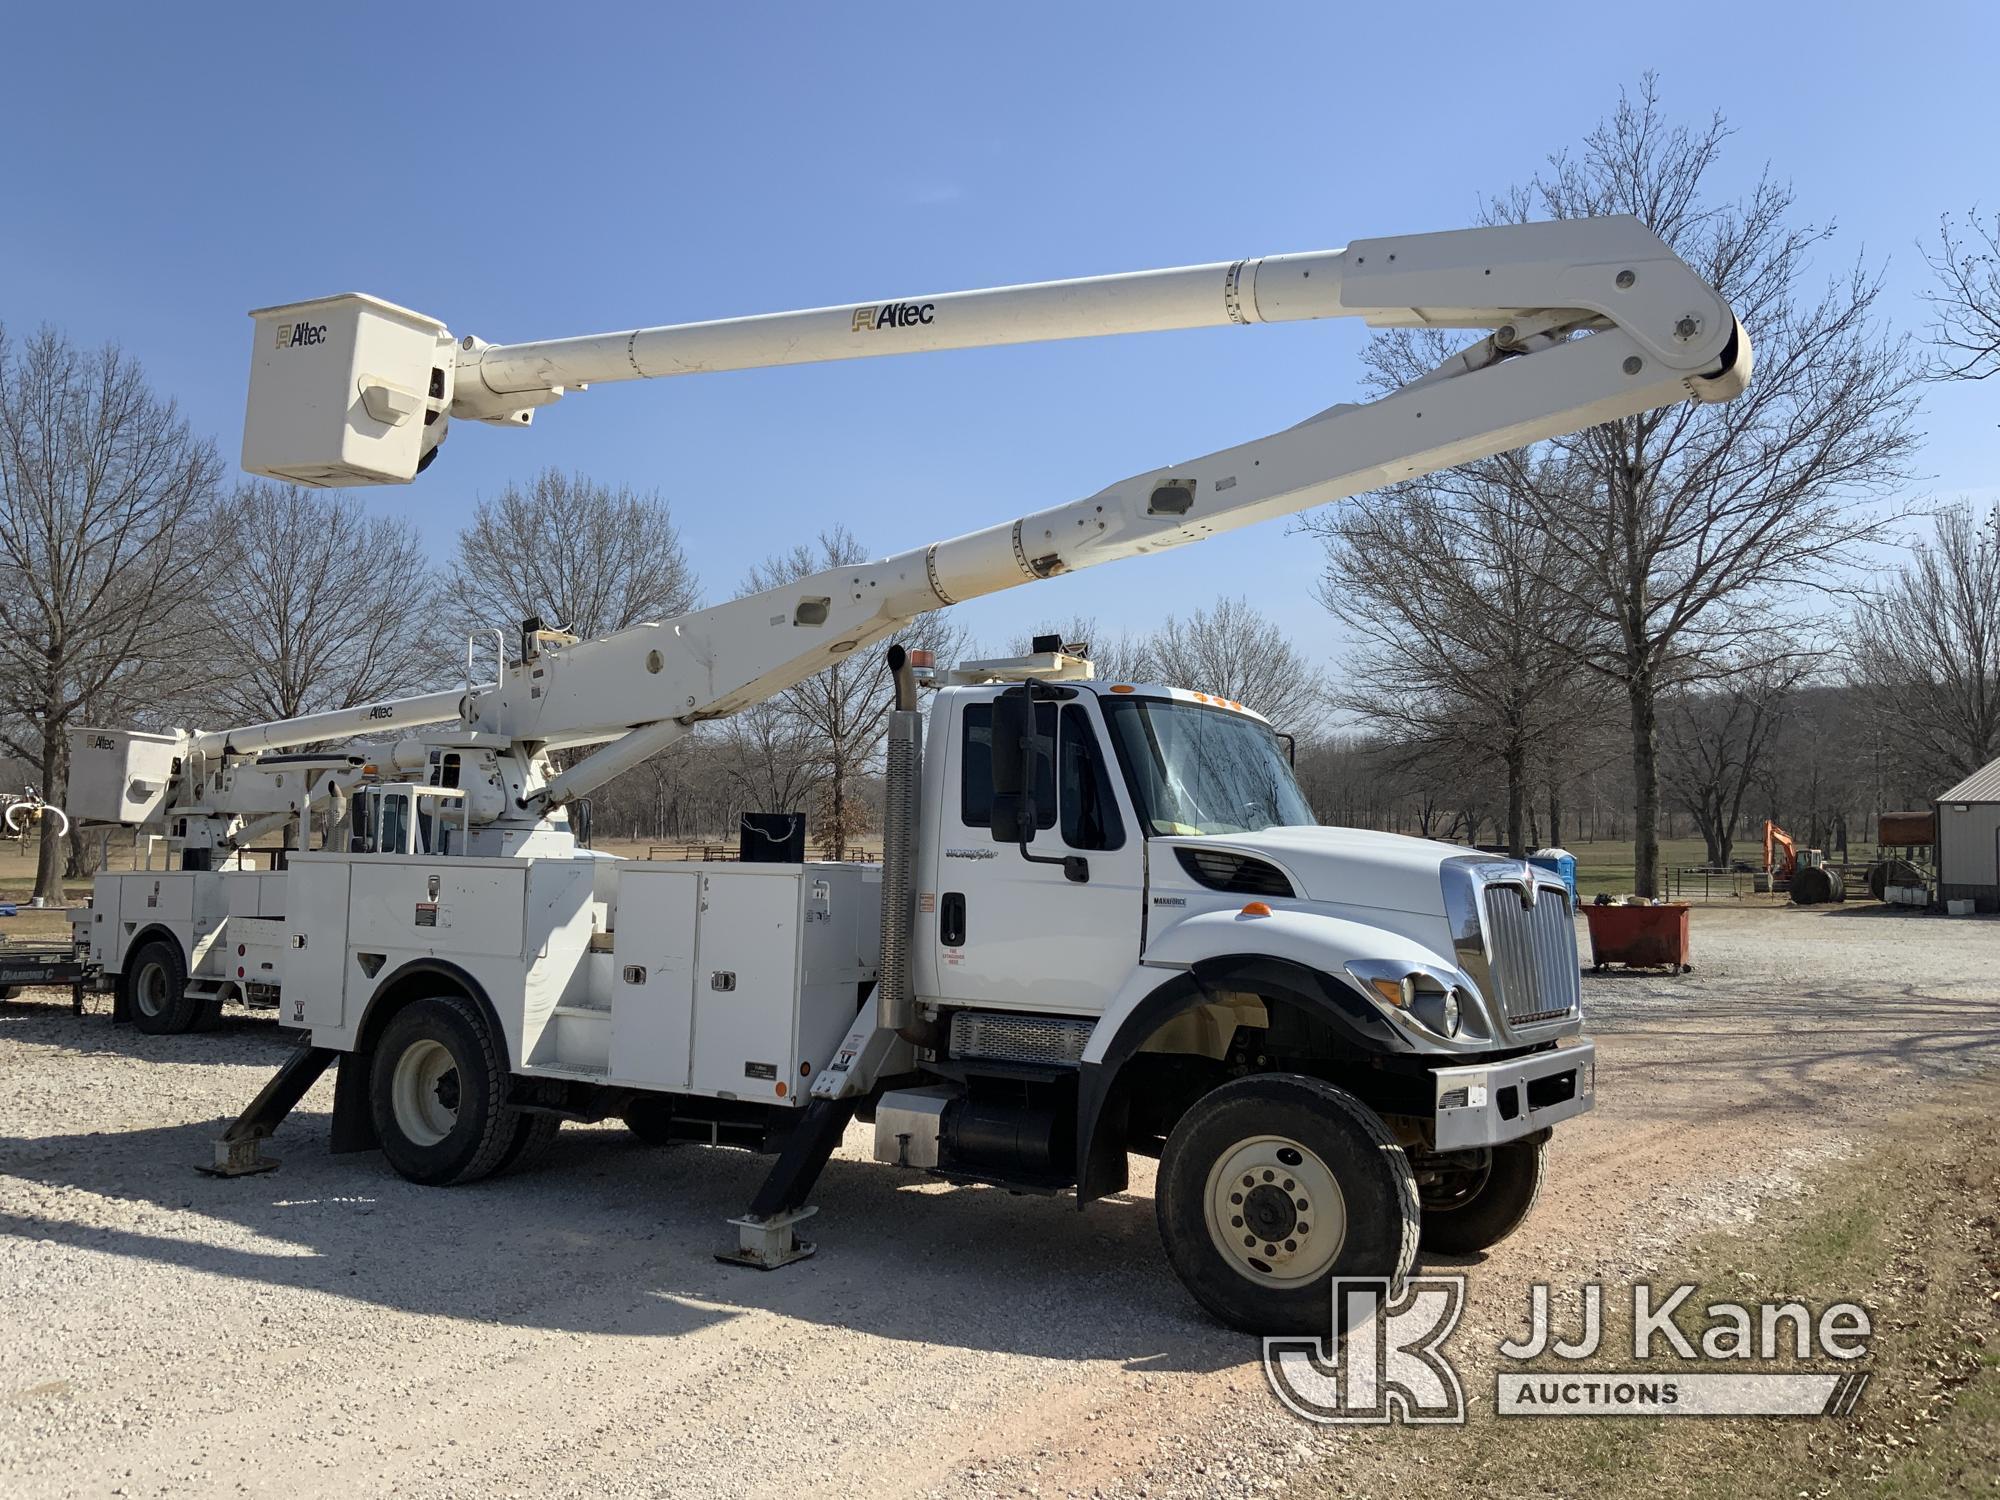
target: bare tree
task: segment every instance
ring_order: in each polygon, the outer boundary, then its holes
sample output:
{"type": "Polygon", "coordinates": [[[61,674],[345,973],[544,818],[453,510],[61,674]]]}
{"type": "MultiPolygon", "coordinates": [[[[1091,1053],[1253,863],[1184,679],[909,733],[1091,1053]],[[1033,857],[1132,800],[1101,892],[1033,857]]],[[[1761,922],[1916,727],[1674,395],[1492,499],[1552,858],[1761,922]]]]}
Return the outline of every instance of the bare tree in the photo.
{"type": "Polygon", "coordinates": [[[434,576],[416,529],[406,521],[374,519],[351,497],[253,481],[240,487],[223,508],[217,533],[229,543],[230,565],[219,572],[208,596],[219,699],[239,722],[291,717],[416,691],[437,674],[434,576]]]}
{"type": "Polygon", "coordinates": [[[698,583],[685,556],[667,504],[655,494],[642,494],[550,468],[539,472],[525,487],[510,483],[495,499],[477,503],[472,522],[460,533],[451,587],[456,604],[474,627],[510,626],[531,615],[590,639],[641,622],[684,614],[697,603],[698,583]]]}
{"type": "Polygon", "coordinates": [[[1875,704],[1880,718],[1894,724],[1903,755],[1919,764],[1941,787],[2000,757],[2000,508],[1979,523],[1969,505],[1947,507],[1937,516],[1934,542],[1917,547],[1911,560],[1860,607],[1853,622],[1851,648],[1855,680],[1875,704]]]}
{"type": "MultiPolygon", "coordinates": [[[[210,519],[220,467],[212,441],[195,436],[172,402],[155,395],[137,365],[113,345],[87,355],[54,330],[44,329],[17,350],[0,328],[0,698],[6,709],[0,744],[36,767],[44,796],[60,802],[68,784],[67,731],[71,726],[177,684],[193,663],[203,622],[196,607],[209,559],[210,519]]],[[[45,839],[40,850],[35,895],[60,900],[64,858],[60,841],[45,839]]]]}
{"type": "Polygon", "coordinates": [[[1525,854],[1534,775],[1602,711],[1603,693],[1580,680],[1578,633],[1588,627],[1574,608],[1564,572],[1573,565],[1539,526],[1537,508],[1505,485],[1485,485],[1461,475],[1457,482],[1414,482],[1365,496],[1312,518],[1306,524],[1328,548],[1319,599],[1359,640],[1335,703],[1384,737],[1393,767],[1460,786],[1480,782],[1496,765],[1503,769],[1507,843],[1515,855],[1525,854]]]}
{"type": "Polygon", "coordinates": [[[724,774],[737,791],[741,806],[760,811],[796,811],[804,808],[825,777],[825,759],[813,728],[777,700],[767,700],[725,720],[721,730],[726,751],[723,763],[724,774]]]}
{"type": "Polygon", "coordinates": [[[1222,597],[1207,609],[1196,608],[1184,618],[1171,615],[1140,647],[1151,674],[1170,684],[1223,697],[1249,706],[1288,732],[1310,733],[1319,725],[1325,713],[1325,681],[1323,676],[1268,618],[1240,598],[1222,597]]]}
{"type": "Polygon", "coordinates": [[[1923,251],[1937,287],[1925,295],[1935,311],[1929,337],[1934,352],[1930,373],[1936,379],[1982,380],[2000,372],[2000,211],[1989,220],[1982,220],[1976,208],[1967,213],[1963,227],[1956,225],[1949,215],[1941,216],[1938,246],[1923,251]]]}
{"type": "MultiPolygon", "coordinates": [[[[1758,640],[1785,590],[1828,583],[1854,560],[1859,544],[1883,539],[1892,520],[1877,502],[1905,478],[1917,439],[1911,428],[1916,378],[1904,343],[1880,332],[1875,314],[1880,282],[1857,268],[1814,293],[1805,286],[1810,255],[1832,228],[1794,223],[1791,189],[1765,175],[1740,199],[1717,201],[1708,184],[1730,134],[1720,114],[1696,130],[1666,120],[1651,75],[1573,153],[1560,151],[1530,183],[1493,201],[1487,217],[1494,223],[1621,213],[1638,215],[1731,303],[1753,341],[1756,373],[1746,393],[1730,404],[1661,409],[1470,466],[1480,489],[1526,503],[1563,564],[1556,577],[1583,621],[1579,659],[1623,692],[1630,726],[1636,891],[1657,895],[1661,809],[1658,706],[1664,691],[1700,678],[1716,662],[1739,662],[1758,640]]],[[[1378,380],[1399,385],[1437,363],[1437,337],[1402,332],[1380,335],[1369,348],[1378,380]]],[[[1463,471],[1437,480],[1446,488],[1467,484],[1463,471]]]]}
{"type": "MultiPolygon", "coordinates": [[[[865,804],[854,795],[856,778],[871,761],[885,731],[893,700],[890,684],[878,658],[871,655],[859,661],[842,661],[781,693],[776,701],[795,732],[780,733],[776,725],[754,730],[765,751],[763,765],[788,741],[810,759],[812,788],[819,794],[814,820],[817,843],[832,860],[845,859],[850,839],[866,830],[865,804]]],[[[741,593],[776,588],[827,569],[852,566],[868,560],[864,549],[842,526],[821,534],[816,544],[801,544],[750,570],[741,593]]],[[[952,661],[963,649],[964,636],[942,611],[920,617],[897,634],[905,645],[935,652],[940,663],[952,661]]],[[[774,802],[777,808],[796,808],[798,801],[774,802]]]]}
{"type": "Polygon", "coordinates": [[[1665,785],[1690,816],[1704,838],[1709,866],[1728,868],[1746,800],[1764,776],[1767,760],[1782,729],[1793,689],[1807,669],[1803,663],[1764,653],[1715,690],[1682,692],[1669,699],[1662,716],[1665,785]]]}

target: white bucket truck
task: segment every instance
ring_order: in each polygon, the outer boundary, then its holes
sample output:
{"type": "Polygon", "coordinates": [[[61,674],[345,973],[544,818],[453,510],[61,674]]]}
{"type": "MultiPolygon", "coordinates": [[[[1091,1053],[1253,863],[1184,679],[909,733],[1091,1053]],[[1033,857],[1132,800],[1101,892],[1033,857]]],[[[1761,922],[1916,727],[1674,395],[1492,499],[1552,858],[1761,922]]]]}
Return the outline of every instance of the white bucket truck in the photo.
{"type": "Polygon", "coordinates": [[[218,1144],[218,1171],[262,1170],[258,1144],[335,1061],[334,1150],[380,1149],[406,1177],[465,1183],[523,1161],[565,1121],[621,1117],[643,1136],[738,1144],[778,1155],[730,1256],[768,1268],[811,1249],[793,1233],[816,1175],[856,1114],[873,1121],[876,1156],[903,1169],[1094,1199],[1125,1187],[1130,1154],[1156,1155],[1158,1218],[1169,1258],[1195,1297],[1230,1324],[1263,1331],[1324,1327],[1329,1277],[1404,1274],[1419,1244],[1469,1251],[1511,1232],[1536,1200],[1549,1127],[1591,1106],[1594,1052],[1581,1033],[1574,913],[1561,880],[1531,866],[1404,837],[1315,826],[1273,729],[1250,707],[1182,687],[1103,681],[1054,639],[1026,658],[934,668],[893,646],[884,865],[620,862],[580,848],[571,812],[589,790],[709,720],[741,711],[950,603],[1289,514],[1408,476],[1683,400],[1731,400],[1749,377],[1749,345],[1728,306],[1636,220],[1606,218],[1355,242],[1344,250],[515,345],[453,337],[435,320],[351,294],[257,313],[244,466],[303,484],[406,483],[432,460],[452,419],[514,425],[590,382],[1148,329],[1330,317],[1484,330],[1478,341],[1412,386],[989,528],[591,641],[525,624],[490,684],[237,731],[79,734],[73,812],[165,832],[168,868],[101,877],[81,929],[127,1017],[158,1030],[198,1024],[225,999],[272,1003],[306,1041],[218,1144]],[[286,824],[283,869],[244,868],[248,845],[286,824]],[[559,771],[551,751],[601,746],[559,771]]]}

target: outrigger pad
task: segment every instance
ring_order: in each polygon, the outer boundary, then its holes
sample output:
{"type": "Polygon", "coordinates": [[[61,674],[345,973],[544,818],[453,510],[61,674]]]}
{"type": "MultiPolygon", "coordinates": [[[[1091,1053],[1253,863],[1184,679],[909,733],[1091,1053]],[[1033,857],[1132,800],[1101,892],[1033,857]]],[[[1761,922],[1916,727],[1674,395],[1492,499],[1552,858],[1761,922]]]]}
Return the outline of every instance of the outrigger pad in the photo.
{"type": "Polygon", "coordinates": [[[197,1164],[196,1169],[210,1176],[235,1177],[270,1171],[280,1165],[276,1159],[262,1156],[260,1147],[340,1054],[332,1049],[313,1046],[308,1042],[298,1047],[214,1144],[214,1161],[210,1164],[197,1164]]]}
{"type": "Polygon", "coordinates": [[[231,1140],[226,1136],[214,1141],[215,1157],[213,1164],[196,1164],[196,1170],[210,1176],[228,1178],[258,1174],[276,1169],[281,1164],[277,1158],[266,1157],[261,1154],[262,1137],[231,1140]]]}
{"type": "Polygon", "coordinates": [[[763,1217],[754,1214],[727,1220],[739,1230],[738,1247],[731,1251],[717,1251],[715,1257],[718,1261],[769,1271],[813,1255],[817,1247],[814,1242],[797,1239],[792,1227],[817,1212],[816,1206],[803,1206],[763,1217]]]}

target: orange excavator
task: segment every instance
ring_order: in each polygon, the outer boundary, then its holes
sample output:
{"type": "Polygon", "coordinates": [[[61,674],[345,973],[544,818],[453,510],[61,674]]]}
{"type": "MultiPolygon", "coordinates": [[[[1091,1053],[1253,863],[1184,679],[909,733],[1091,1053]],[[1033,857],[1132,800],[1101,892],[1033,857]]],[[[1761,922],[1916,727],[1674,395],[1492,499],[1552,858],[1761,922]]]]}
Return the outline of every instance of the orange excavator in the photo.
{"type": "Polygon", "coordinates": [[[1797,865],[1797,850],[1794,838],[1773,821],[1766,819],[1763,826],[1764,867],[1772,876],[1773,885],[1791,880],[1797,865]],[[1782,850],[1782,863],[1775,862],[1774,855],[1782,850]]]}

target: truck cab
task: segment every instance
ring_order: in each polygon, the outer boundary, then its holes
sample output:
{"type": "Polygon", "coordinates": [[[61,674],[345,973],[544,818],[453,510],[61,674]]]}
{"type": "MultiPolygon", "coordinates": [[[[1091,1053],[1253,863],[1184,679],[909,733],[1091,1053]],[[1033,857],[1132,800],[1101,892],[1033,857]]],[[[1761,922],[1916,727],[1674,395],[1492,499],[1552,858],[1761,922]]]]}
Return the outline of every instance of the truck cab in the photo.
{"type": "Polygon", "coordinates": [[[1306,1326],[1322,1316],[1330,1276],[1402,1272],[1418,1241],[1457,1252],[1487,1247],[1522,1222],[1539,1192],[1549,1128],[1592,1106],[1595,1050],[1580,1035],[1580,981],[1570,893],[1546,871],[1427,840],[1318,826],[1294,779],[1285,742],[1254,709],[1217,695],[1164,685],[1095,681],[1086,662],[1043,654],[958,669],[934,696],[925,731],[912,955],[916,1000],[928,1033],[913,1054],[923,1081],[884,1091],[876,1107],[876,1156],[960,1179],[1075,1191],[1080,1204],[1126,1187],[1131,1155],[1160,1158],[1156,1197],[1169,1255],[1196,1297],[1242,1327],[1306,1326]]]}

